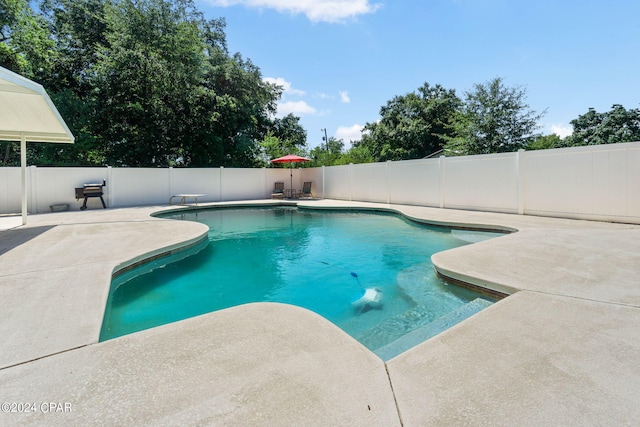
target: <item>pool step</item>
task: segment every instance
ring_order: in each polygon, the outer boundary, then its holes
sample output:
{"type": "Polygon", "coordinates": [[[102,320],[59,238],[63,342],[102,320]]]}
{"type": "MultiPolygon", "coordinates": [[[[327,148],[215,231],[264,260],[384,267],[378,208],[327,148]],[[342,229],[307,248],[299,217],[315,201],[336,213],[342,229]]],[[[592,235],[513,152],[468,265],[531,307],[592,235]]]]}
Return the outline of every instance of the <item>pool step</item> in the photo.
{"type": "Polygon", "coordinates": [[[417,328],[421,327],[429,323],[435,319],[437,314],[431,311],[428,306],[420,305],[385,320],[381,322],[369,329],[364,331],[356,338],[367,347],[371,349],[376,349],[380,344],[378,343],[391,342],[409,333],[417,328]]]}
{"type": "MultiPolygon", "coordinates": [[[[386,361],[419,344],[453,326],[493,304],[481,298],[477,298],[451,312],[432,321],[428,321],[427,315],[423,317],[426,321],[421,322],[420,313],[425,311],[422,307],[418,307],[386,321],[376,327],[367,334],[367,339],[374,339],[379,333],[383,333],[391,324],[402,325],[410,332],[404,334],[397,339],[382,347],[375,349],[374,352],[381,358],[386,361]],[[382,330],[378,331],[381,326],[382,330]]],[[[366,342],[361,339],[360,342],[366,342]]]]}

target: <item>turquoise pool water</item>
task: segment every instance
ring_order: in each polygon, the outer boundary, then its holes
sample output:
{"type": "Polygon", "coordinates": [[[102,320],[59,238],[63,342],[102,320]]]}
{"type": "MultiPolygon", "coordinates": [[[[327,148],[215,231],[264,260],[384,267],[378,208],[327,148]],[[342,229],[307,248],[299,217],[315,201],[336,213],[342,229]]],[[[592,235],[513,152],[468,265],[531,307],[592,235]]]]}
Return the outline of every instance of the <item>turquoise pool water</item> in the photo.
{"type": "Polygon", "coordinates": [[[208,241],[187,252],[161,259],[135,269],[113,280],[101,334],[103,340],[206,313],[250,302],[270,301],[292,304],[310,309],[333,322],[383,358],[388,359],[490,305],[491,301],[469,290],[447,284],[435,275],[430,259],[433,253],[493,237],[496,233],[464,231],[421,225],[391,214],[339,211],[301,210],[291,207],[215,209],[180,212],[162,217],[202,222],[210,227],[208,241]],[[358,301],[368,289],[367,299],[358,301]]]}

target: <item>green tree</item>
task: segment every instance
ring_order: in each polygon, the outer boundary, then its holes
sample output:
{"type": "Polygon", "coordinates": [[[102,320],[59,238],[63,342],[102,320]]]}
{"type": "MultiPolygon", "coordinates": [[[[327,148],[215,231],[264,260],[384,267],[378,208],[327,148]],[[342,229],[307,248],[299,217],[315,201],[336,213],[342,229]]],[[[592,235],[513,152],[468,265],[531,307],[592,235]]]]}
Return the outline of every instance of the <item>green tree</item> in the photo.
{"type": "Polygon", "coordinates": [[[300,124],[300,118],[291,113],[281,118],[275,118],[269,128],[273,135],[284,141],[289,141],[294,147],[301,148],[306,147],[307,141],[307,134],[305,129],[300,124]]]}
{"type": "Polygon", "coordinates": [[[91,78],[95,76],[91,69],[98,61],[98,51],[108,46],[107,38],[109,29],[107,20],[109,0],[42,0],[41,10],[55,41],[55,48],[56,54],[53,59],[52,73],[42,76],[42,82],[50,91],[57,92],[67,89],[83,101],[92,95],[91,78]]]}
{"type": "MultiPolygon", "coordinates": [[[[42,14],[34,18],[49,37],[43,40],[50,42],[53,49],[38,49],[44,59],[29,60],[29,52],[17,50],[19,38],[18,11],[24,9],[33,14],[26,0],[8,0],[0,5],[0,57],[7,52],[26,63],[33,72],[28,77],[35,77],[44,85],[76,137],[76,145],[61,146],[32,144],[29,157],[34,164],[106,164],[125,166],[254,166],[260,164],[261,148],[256,142],[262,140],[273,124],[271,120],[282,89],[263,82],[259,68],[238,54],[230,55],[227,49],[224,19],[206,20],[190,0],[41,0],[42,14]]],[[[280,123],[282,132],[304,131],[292,116],[280,123]]],[[[17,156],[11,145],[2,148],[3,158],[14,161],[17,156]]]]}
{"type": "Polygon", "coordinates": [[[527,147],[528,150],[536,150],[557,148],[563,146],[563,141],[561,137],[556,134],[545,135],[539,136],[532,141],[527,147]]]}
{"type": "Polygon", "coordinates": [[[640,109],[625,109],[622,105],[614,104],[609,112],[599,113],[591,107],[588,112],[571,121],[573,128],[573,133],[565,139],[563,145],[568,146],[577,146],[640,141],[640,109]]]}
{"type": "Polygon", "coordinates": [[[447,137],[448,141],[445,148],[455,154],[482,154],[515,151],[521,148],[526,148],[539,134],[535,131],[539,129],[538,121],[545,113],[539,114],[532,110],[526,102],[526,94],[524,89],[520,87],[506,87],[501,78],[496,78],[485,84],[476,84],[473,90],[466,92],[465,101],[463,106],[456,116],[453,127],[455,133],[455,137],[447,137]]]}
{"type": "Polygon", "coordinates": [[[97,43],[96,62],[88,68],[89,81],[95,101],[95,113],[91,134],[96,136],[102,157],[110,164],[128,166],[254,166],[258,160],[259,148],[256,143],[264,134],[280,92],[263,82],[258,68],[238,54],[230,56],[227,51],[223,20],[205,20],[191,0],[114,0],[105,4],[106,35],[103,42],[97,43]]]}
{"type": "MultiPolygon", "coordinates": [[[[27,0],[1,0],[0,5],[0,66],[32,79],[41,80],[40,76],[49,75],[54,54],[54,45],[44,19],[31,8],[27,0]]],[[[5,142],[0,144],[0,166],[14,166],[20,164],[19,144],[14,142],[5,142]]],[[[33,144],[29,146],[29,153],[41,147],[33,144]]],[[[28,154],[28,159],[32,161],[32,156],[28,154]]]]}
{"type": "Polygon", "coordinates": [[[354,145],[340,156],[333,165],[356,164],[367,163],[371,163],[375,161],[374,157],[371,154],[366,146],[359,146],[354,144],[354,145]]]}
{"type": "Polygon", "coordinates": [[[311,167],[330,166],[338,164],[343,155],[344,143],[342,139],[337,139],[333,137],[329,137],[327,142],[316,147],[311,150],[310,155],[311,160],[310,165],[311,167]]]}
{"type": "Polygon", "coordinates": [[[71,130],[75,138],[74,144],[31,144],[27,145],[29,163],[42,166],[88,166],[108,164],[98,144],[98,140],[93,134],[94,111],[92,107],[95,101],[92,97],[82,99],[70,89],[64,89],[55,93],[50,93],[51,98],[59,112],[71,130]]]}
{"type": "Polygon", "coordinates": [[[209,134],[220,140],[221,145],[214,145],[209,147],[222,155],[221,160],[214,160],[212,164],[237,167],[259,166],[260,147],[257,142],[263,138],[271,123],[270,119],[276,111],[276,102],[281,94],[281,90],[263,81],[259,68],[250,61],[243,59],[239,54],[218,59],[210,54],[211,75],[207,77],[207,89],[213,93],[215,97],[208,99],[213,102],[205,107],[212,112],[210,117],[212,126],[209,134]]]}
{"type": "MultiPolygon", "coordinates": [[[[306,132],[299,122],[300,118],[292,114],[289,114],[282,118],[275,118],[267,123],[267,132],[263,139],[259,144],[261,151],[260,160],[261,164],[275,167],[279,166],[268,163],[271,160],[289,154],[293,154],[303,156],[307,156],[306,147],[306,132]]],[[[279,91],[280,89],[274,86],[279,91]]]]}
{"type": "Polygon", "coordinates": [[[95,76],[91,82],[97,93],[96,106],[99,113],[94,123],[94,134],[99,136],[99,141],[106,160],[111,164],[121,166],[166,166],[175,164],[179,156],[176,149],[189,134],[180,133],[191,119],[196,102],[193,98],[199,88],[199,70],[204,61],[203,46],[200,37],[197,18],[190,4],[183,2],[170,3],[162,0],[125,1],[106,7],[105,19],[107,24],[106,44],[98,46],[97,62],[91,69],[95,76]]]}
{"type": "Polygon", "coordinates": [[[54,43],[43,18],[32,10],[27,0],[1,0],[0,5],[0,65],[13,71],[31,78],[45,75],[49,72],[53,55],[54,43]]]}
{"type": "Polygon", "coordinates": [[[280,167],[280,165],[268,163],[273,159],[279,158],[288,154],[293,154],[302,156],[306,156],[306,153],[301,149],[295,146],[293,142],[289,140],[284,140],[274,135],[271,130],[267,134],[259,144],[262,150],[262,165],[265,166],[280,167]]]}
{"type": "Polygon", "coordinates": [[[460,100],[456,95],[454,90],[448,90],[439,85],[430,86],[427,82],[416,91],[402,96],[396,96],[380,109],[381,119],[377,122],[365,124],[362,140],[356,146],[366,147],[376,160],[380,161],[422,158],[440,149],[446,141],[445,136],[452,136],[451,124],[455,113],[460,106],[460,100]]]}
{"type": "Polygon", "coordinates": [[[43,28],[48,28],[54,45],[49,60],[49,68],[46,72],[40,67],[33,77],[45,87],[76,139],[73,145],[43,144],[33,144],[28,147],[30,163],[41,165],[86,165],[105,164],[106,160],[95,132],[94,125],[96,120],[100,115],[96,107],[96,92],[91,84],[91,79],[94,75],[91,68],[97,61],[98,50],[107,44],[106,4],[106,0],[42,0],[40,8],[42,13],[39,18],[44,23],[43,28]]]}

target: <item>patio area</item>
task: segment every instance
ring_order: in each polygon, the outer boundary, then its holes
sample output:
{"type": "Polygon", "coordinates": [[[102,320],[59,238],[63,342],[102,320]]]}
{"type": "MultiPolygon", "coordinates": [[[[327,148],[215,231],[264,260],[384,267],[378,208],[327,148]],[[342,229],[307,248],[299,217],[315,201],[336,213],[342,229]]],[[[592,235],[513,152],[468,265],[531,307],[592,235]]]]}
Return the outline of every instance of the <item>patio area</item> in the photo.
{"type": "Polygon", "coordinates": [[[206,203],[199,206],[278,204],[283,203],[318,209],[387,209],[430,224],[519,230],[512,234],[436,254],[432,260],[439,273],[454,279],[513,294],[449,330],[385,363],[355,340],[322,317],[298,307],[268,303],[247,304],[100,343],[98,339],[112,272],[156,255],[176,250],[206,238],[208,228],[202,224],[161,219],[149,216],[158,210],[188,208],[164,205],[30,215],[26,227],[10,216],[0,217],[0,307],[1,319],[0,386],[3,402],[0,424],[32,425],[53,424],[88,425],[351,425],[355,426],[498,425],[639,425],[640,417],[640,225],[577,220],[378,203],[330,200],[296,201],[257,200],[240,202],[206,203]]]}

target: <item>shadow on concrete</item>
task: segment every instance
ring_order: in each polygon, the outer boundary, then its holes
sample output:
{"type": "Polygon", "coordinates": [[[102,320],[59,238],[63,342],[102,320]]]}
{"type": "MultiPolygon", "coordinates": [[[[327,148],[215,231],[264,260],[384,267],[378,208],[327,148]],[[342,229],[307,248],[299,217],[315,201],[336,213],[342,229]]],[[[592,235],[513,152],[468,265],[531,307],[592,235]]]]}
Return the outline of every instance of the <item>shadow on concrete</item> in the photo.
{"type": "Polygon", "coordinates": [[[55,227],[56,226],[43,226],[39,227],[20,228],[5,230],[0,230],[0,255],[2,255],[6,252],[29,241],[55,227]]]}

